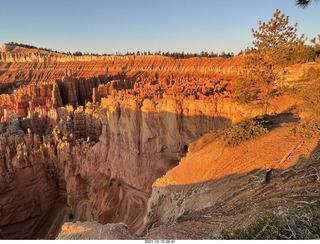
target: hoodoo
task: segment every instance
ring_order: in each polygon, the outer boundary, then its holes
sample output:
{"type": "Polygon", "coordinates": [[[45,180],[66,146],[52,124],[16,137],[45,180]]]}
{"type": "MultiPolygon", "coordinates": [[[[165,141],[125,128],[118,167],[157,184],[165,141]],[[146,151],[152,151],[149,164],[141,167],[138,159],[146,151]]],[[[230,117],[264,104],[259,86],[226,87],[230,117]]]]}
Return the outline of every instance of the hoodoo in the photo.
{"type": "Polygon", "coordinates": [[[1,4],[0,65],[0,240],[34,239],[49,240],[145,240],[145,243],[173,243],[177,240],[240,239],[320,239],[320,36],[318,32],[320,20],[318,0],[299,0],[281,1],[281,7],[287,10],[290,17],[280,11],[278,1],[231,1],[181,1],[102,1],[24,1],[1,1],[1,4]],[[299,28],[295,19],[300,19],[302,26],[308,26],[308,39],[299,28]]]}
{"type": "MultiPolygon", "coordinates": [[[[202,58],[179,60],[158,56],[98,57],[90,56],[76,57],[18,47],[10,48],[5,44],[1,50],[1,130],[1,193],[0,204],[5,211],[1,211],[1,228],[8,238],[46,238],[57,235],[62,223],[66,221],[97,221],[101,224],[123,222],[129,226],[131,233],[143,233],[143,222],[147,209],[147,202],[153,182],[175,166],[186,153],[188,145],[210,130],[228,127],[233,121],[256,114],[260,110],[247,112],[245,108],[232,104],[230,90],[242,66],[242,56],[231,59],[218,58],[214,59],[202,58]],[[17,226],[23,226],[22,231],[16,231],[17,226]]],[[[285,107],[274,107],[279,111],[285,107]]]]}
{"type": "MultiPolygon", "coordinates": [[[[261,105],[242,105],[235,103],[232,91],[243,68],[245,58],[241,55],[231,58],[202,58],[176,59],[156,55],[144,56],[74,56],[4,44],[1,49],[0,62],[0,210],[0,228],[7,239],[52,238],[57,237],[64,222],[74,222],[63,226],[59,239],[74,238],[92,225],[95,231],[114,225],[116,231],[112,233],[107,232],[102,238],[142,236],[149,230],[147,238],[163,238],[157,227],[182,221],[184,217],[196,218],[191,213],[198,214],[204,209],[221,204],[220,198],[225,200],[228,207],[232,205],[215,182],[221,178],[228,181],[229,177],[236,177],[235,182],[240,181],[238,174],[248,178],[249,171],[274,169],[282,170],[292,166],[301,155],[311,158],[308,148],[316,147],[316,141],[307,141],[290,155],[290,161],[274,166],[286,152],[286,147],[273,153],[273,160],[267,158],[273,148],[286,144],[293,148],[301,142],[294,139],[287,140],[282,123],[260,142],[251,141],[251,150],[226,148],[223,141],[208,140],[208,133],[227,128],[233,124],[263,113],[261,105]],[[267,145],[269,151],[255,163],[255,155],[267,145]],[[199,199],[195,205],[190,205],[198,195],[199,199]],[[207,193],[216,186],[213,196],[207,193]],[[277,144],[271,142],[278,136],[277,144]],[[239,155],[247,156],[239,160],[239,155]]],[[[287,95],[280,95],[271,99],[268,111],[271,120],[273,115],[285,112],[297,103],[297,99],[287,95]]],[[[320,68],[319,63],[307,63],[290,66],[280,82],[286,83],[305,74],[310,67],[320,68]]],[[[288,119],[288,123],[297,121],[288,119]]]]}

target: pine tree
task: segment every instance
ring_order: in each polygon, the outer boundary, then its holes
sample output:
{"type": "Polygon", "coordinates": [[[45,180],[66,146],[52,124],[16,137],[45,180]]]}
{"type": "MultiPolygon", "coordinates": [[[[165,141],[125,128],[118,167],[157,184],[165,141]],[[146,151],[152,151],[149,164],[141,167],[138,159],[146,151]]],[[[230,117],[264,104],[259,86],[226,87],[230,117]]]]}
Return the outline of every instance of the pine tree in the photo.
{"type": "Polygon", "coordinates": [[[298,37],[296,33],[297,31],[297,22],[293,27],[288,25],[289,21],[289,16],[285,16],[281,11],[277,9],[272,18],[267,24],[260,21],[258,30],[252,29],[254,39],[253,43],[254,47],[245,57],[245,64],[243,73],[240,78],[237,85],[234,90],[237,103],[248,103],[257,101],[264,106],[265,113],[267,113],[269,103],[269,99],[275,95],[275,89],[279,79],[283,73],[286,66],[291,63],[293,55],[297,51],[302,49],[305,40],[304,35],[298,37]]]}
{"type": "MultiPolygon", "coordinates": [[[[296,0],[296,5],[303,8],[307,7],[311,4],[311,0],[296,0]]],[[[314,0],[314,2],[316,2],[319,0],[314,0]]]]}

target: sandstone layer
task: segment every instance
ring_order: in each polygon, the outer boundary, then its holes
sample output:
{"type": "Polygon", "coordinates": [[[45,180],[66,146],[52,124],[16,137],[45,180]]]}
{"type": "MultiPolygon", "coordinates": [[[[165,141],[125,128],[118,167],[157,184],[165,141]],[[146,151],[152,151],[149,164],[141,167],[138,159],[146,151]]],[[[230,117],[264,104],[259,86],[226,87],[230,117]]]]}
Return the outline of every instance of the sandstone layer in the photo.
{"type": "MultiPolygon", "coordinates": [[[[0,55],[0,116],[1,120],[0,129],[0,227],[7,238],[49,238],[57,236],[60,225],[66,221],[97,221],[101,224],[124,222],[129,228],[130,233],[142,234],[144,227],[143,219],[147,212],[147,202],[152,190],[152,183],[178,165],[182,157],[186,156],[190,144],[209,131],[227,127],[233,123],[262,113],[263,109],[259,105],[251,107],[238,105],[232,101],[231,89],[235,84],[242,66],[243,56],[238,56],[230,59],[216,58],[195,58],[179,60],[158,56],[86,56],[76,57],[44,51],[11,46],[3,46],[0,55]]],[[[271,101],[269,112],[273,114],[282,112],[294,105],[296,101],[290,97],[282,96],[271,101]]],[[[213,178],[211,173],[206,177],[198,178],[191,182],[182,181],[181,185],[213,178]]],[[[180,184],[172,178],[170,181],[180,184]]],[[[305,69],[298,66],[294,69],[305,69]]],[[[207,158],[212,161],[217,159],[207,158]]]]}
{"type": "MultiPolygon", "coordinates": [[[[297,162],[300,157],[309,157],[309,149],[314,148],[317,144],[317,140],[306,140],[290,135],[289,132],[293,127],[284,125],[281,126],[281,130],[274,125],[269,125],[271,131],[264,135],[258,140],[250,140],[242,143],[238,146],[234,147],[230,146],[225,146],[226,142],[222,140],[216,140],[211,143],[204,143],[203,148],[188,153],[186,157],[181,160],[178,166],[166,173],[166,175],[159,179],[152,185],[156,186],[179,185],[197,183],[220,178],[227,175],[238,174],[242,174],[257,169],[284,169],[288,168],[297,162]],[[295,152],[290,154],[290,158],[286,158],[288,152],[292,150],[295,152]]],[[[270,116],[270,120],[280,120],[290,122],[299,120],[288,114],[283,114],[274,117],[270,116]]],[[[201,138],[195,143],[201,143],[201,138]]],[[[189,148],[194,148],[192,143],[189,148]]]]}
{"type": "Polygon", "coordinates": [[[74,224],[70,223],[66,223],[62,226],[62,230],[56,240],[131,240],[132,238],[128,230],[128,228],[124,223],[114,224],[107,224],[104,226],[95,222],[77,222],[74,224]]]}
{"type": "Polygon", "coordinates": [[[261,216],[267,211],[282,215],[289,209],[309,203],[319,199],[319,143],[316,138],[306,140],[289,135],[288,131],[297,125],[297,121],[287,114],[271,118],[274,122],[270,132],[256,139],[244,143],[234,148],[225,147],[225,143],[219,140],[214,141],[198,151],[188,154],[177,167],[167,173],[163,178],[158,180],[154,183],[151,196],[148,203],[148,213],[145,219],[146,226],[150,231],[144,238],[157,239],[165,238],[163,232],[170,239],[196,239],[200,236],[209,236],[209,238],[218,238],[222,229],[243,228],[255,218],[261,216]],[[192,231],[184,232],[188,228],[199,230],[198,235],[192,231]]]}
{"type": "Polygon", "coordinates": [[[71,70],[74,77],[80,77],[89,78],[107,73],[112,76],[123,76],[144,81],[156,78],[161,80],[169,78],[172,79],[187,78],[191,79],[210,78],[214,78],[218,76],[228,75],[232,76],[237,75],[241,67],[243,58],[239,56],[232,59],[214,58],[210,59],[206,58],[196,58],[176,60],[168,57],[156,56],[86,56],[79,56],[65,55],[49,52],[17,47],[10,51],[0,52],[0,83],[9,83],[21,80],[30,83],[35,83],[60,79],[64,76],[66,69],[71,70]]]}

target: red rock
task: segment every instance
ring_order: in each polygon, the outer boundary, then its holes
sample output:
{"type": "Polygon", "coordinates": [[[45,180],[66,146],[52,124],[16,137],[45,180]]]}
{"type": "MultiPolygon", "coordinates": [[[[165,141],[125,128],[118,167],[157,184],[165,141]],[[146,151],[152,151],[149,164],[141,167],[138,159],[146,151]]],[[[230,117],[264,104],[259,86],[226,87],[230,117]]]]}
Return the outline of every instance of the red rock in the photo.
{"type": "MultiPolygon", "coordinates": [[[[0,83],[2,87],[13,86],[15,81],[22,81],[16,93],[0,95],[0,117],[3,122],[0,127],[0,209],[5,209],[0,217],[0,227],[9,238],[26,238],[40,236],[41,219],[47,216],[52,216],[52,208],[59,199],[72,208],[64,211],[53,223],[60,223],[68,219],[71,209],[74,216],[74,220],[90,221],[95,220],[103,224],[124,221],[133,233],[141,233],[143,229],[143,218],[147,208],[147,201],[153,182],[177,165],[182,157],[186,154],[188,145],[213,129],[224,128],[237,121],[260,114],[263,109],[237,105],[232,102],[231,89],[234,85],[241,70],[243,60],[242,56],[227,59],[217,58],[196,58],[177,60],[159,56],[129,56],[121,57],[69,56],[50,52],[20,48],[4,47],[1,53],[0,72],[0,83]],[[26,227],[20,232],[14,231],[22,226],[26,227]]],[[[270,113],[282,112],[295,102],[292,98],[282,97],[282,102],[271,100],[270,113]]]]}

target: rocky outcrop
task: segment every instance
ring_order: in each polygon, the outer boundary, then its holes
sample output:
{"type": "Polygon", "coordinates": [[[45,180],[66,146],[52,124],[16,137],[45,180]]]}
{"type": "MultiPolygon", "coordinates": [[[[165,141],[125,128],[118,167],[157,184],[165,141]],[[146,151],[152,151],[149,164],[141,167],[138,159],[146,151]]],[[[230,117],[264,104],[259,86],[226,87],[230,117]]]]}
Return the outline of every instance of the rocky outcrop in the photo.
{"type": "MultiPolygon", "coordinates": [[[[72,144],[62,143],[59,150],[63,153],[66,163],[73,162],[65,176],[67,185],[68,204],[74,208],[81,199],[88,198],[91,205],[94,218],[101,223],[124,221],[132,229],[138,230],[142,227],[141,219],[136,222],[140,213],[145,211],[147,197],[150,192],[150,187],[153,182],[170,169],[176,166],[180,159],[186,154],[189,144],[211,129],[224,128],[232,123],[233,115],[237,119],[241,119],[241,116],[252,116],[260,113],[259,109],[255,110],[247,110],[243,107],[233,107],[233,103],[218,105],[208,101],[194,101],[160,100],[156,102],[151,100],[144,100],[142,104],[134,99],[115,99],[110,97],[101,100],[101,107],[88,103],[86,109],[79,109],[65,116],[70,118],[69,125],[74,126],[64,128],[75,128],[75,119],[78,115],[86,118],[91,116],[101,121],[102,132],[97,143],[91,148],[81,148],[79,154],[72,144]],[[138,198],[141,204],[132,205],[130,199],[138,198]],[[133,208],[122,208],[121,205],[125,202],[133,208]],[[134,198],[127,193],[135,189],[134,198]],[[124,216],[131,216],[130,219],[123,219],[124,216]],[[132,210],[136,208],[141,208],[138,212],[132,210]],[[120,213],[116,216],[110,213],[120,213]],[[225,116],[218,117],[219,113],[225,116]],[[79,156],[81,153],[85,159],[79,156]]],[[[287,108],[279,105],[272,107],[275,112],[287,108]]]]}
{"type": "Polygon", "coordinates": [[[92,99],[93,89],[99,85],[101,81],[98,77],[87,79],[76,79],[71,76],[67,76],[51,84],[23,85],[16,89],[15,93],[9,94],[4,94],[0,95],[0,121],[8,121],[11,114],[17,114],[25,118],[30,118],[33,113],[38,113],[40,117],[46,117],[54,125],[56,125],[60,117],[60,107],[66,105],[70,105],[77,107],[80,105],[84,105],[92,99]]]}
{"type": "Polygon", "coordinates": [[[56,109],[62,106],[62,101],[60,95],[59,89],[56,84],[42,84],[40,85],[35,85],[21,86],[16,93],[12,94],[4,94],[0,95],[0,117],[1,121],[8,121],[10,116],[13,114],[17,114],[21,116],[26,118],[30,118],[33,113],[38,113],[42,117],[47,117],[54,125],[58,118],[58,114],[56,109]]]}
{"type": "Polygon", "coordinates": [[[12,44],[3,44],[1,48],[1,52],[9,52],[13,51],[16,47],[16,45],[12,44]]]}
{"type": "Polygon", "coordinates": [[[129,232],[127,226],[123,223],[102,225],[96,222],[78,222],[74,223],[66,222],[62,227],[62,232],[58,235],[57,240],[132,240],[132,237],[129,232]]]}
{"type": "MultiPolygon", "coordinates": [[[[147,200],[151,192],[153,182],[175,167],[186,154],[190,144],[211,130],[228,127],[233,123],[262,113],[263,108],[256,106],[241,106],[233,103],[230,90],[235,83],[242,65],[243,57],[236,57],[232,59],[212,58],[198,58],[179,60],[156,56],[95,57],[91,56],[73,57],[60,54],[31,50],[18,47],[1,52],[0,73],[0,81],[10,85],[12,89],[5,89],[9,94],[1,94],[0,112],[3,122],[0,127],[0,208],[7,211],[1,211],[0,226],[8,238],[49,238],[49,234],[56,235],[58,230],[51,225],[60,225],[65,221],[97,221],[101,224],[124,222],[129,228],[130,233],[143,233],[143,219],[147,211],[147,200]],[[23,231],[16,231],[20,226],[24,226],[23,231]],[[46,225],[46,219],[50,220],[46,225]]],[[[270,101],[269,113],[281,113],[296,103],[291,97],[280,96],[270,101]]]]}
{"type": "Polygon", "coordinates": [[[11,83],[18,80],[22,80],[30,83],[47,82],[62,78],[65,74],[65,69],[72,69],[72,73],[74,77],[78,78],[82,77],[87,78],[95,77],[99,75],[105,75],[107,70],[109,76],[113,76],[116,81],[125,77],[134,80],[148,81],[170,79],[170,80],[183,78],[186,79],[214,79],[236,77],[241,69],[243,58],[239,56],[231,59],[215,58],[196,58],[176,60],[168,57],[158,56],[93,56],[86,55],[84,56],[77,56],[67,55],[39,50],[17,47],[13,50],[0,53],[0,83],[11,83]]]}
{"type": "MultiPolygon", "coordinates": [[[[148,213],[145,219],[146,228],[150,229],[162,226],[171,226],[175,224],[178,228],[180,222],[188,221],[193,218],[205,223],[211,223],[213,229],[217,228],[221,229],[238,228],[243,227],[255,218],[268,211],[280,213],[298,205],[318,199],[319,185],[317,173],[319,169],[318,161],[319,155],[319,145],[317,139],[305,141],[301,138],[289,137],[287,132],[294,127],[294,122],[286,122],[280,126],[275,124],[272,131],[262,137],[246,142],[234,148],[225,147],[223,142],[216,140],[210,143],[198,151],[188,154],[177,167],[167,173],[162,179],[158,179],[154,184],[148,203],[148,213]]],[[[219,230],[214,237],[218,238],[219,230]]],[[[182,235],[178,239],[184,239],[182,235]]]]}
{"type": "Polygon", "coordinates": [[[107,83],[108,79],[107,75],[101,75],[96,77],[88,78],[77,78],[73,77],[72,70],[67,68],[65,71],[65,75],[62,79],[58,79],[57,81],[61,95],[64,106],[67,104],[72,105],[75,107],[84,105],[88,102],[92,101],[93,93],[96,88],[102,83],[107,83]]]}
{"type": "MultiPolygon", "coordinates": [[[[231,102],[220,104],[212,101],[190,100],[181,101],[166,99],[155,101],[146,99],[142,102],[132,99],[118,99],[110,97],[101,99],[101,104],[87,103],[85,108],[79,106],[76,110],[70,105],[60,109],[60,121],[50,134],[47,120],[38,118],[39,122],[35,123],[35,118],[21,120],[21,116],[13,121],[2,123],[2,133],[4,140],[2,152],[6,159],[4,169],[9,169],[12,164],[27,167],[30,163],[30,170],[33,169],[34,160],[40,160],[42,167],[37,175],[50,174],[54,183],[43,183],[43,187],[53,187],[56,193],[49,196],[56,196],[48,204],[44,212],[48,212],[56,201],[65,201],[71,208],[75,218],[83,221],[90,220],[96,220],[103,224],[114,222],[125,222],[129,227],[131,233],[141,233],[143,229],[143,220],[147,207],[147,200],[150,193],[152,183],[171,169],[175,167],[188,150],[188,145],[210,130],[227,127],[235,120],[248,116],[256,115],[260,110],[248,110],[244,107],[240,107],[231,102]],[[29,130],[37,139],[37,143],[23,141],[29,130]],[[40,156],[34,158],[32,145],[37,145],[40,156]],[[5,150],[8,144],[17,150],[5,150]],[[8,132],[14,133],[10,136],[6,136],[8,132]],[[37,135],[49,135],[44,137],[37,135]]],[[[8,238],[18,237],[27,233],[11,233],[7,230],[13,228],[14,223],[0,223],[8,238]]],[[[24,214],[24,220],[20,219],[20,223],[28,223],[30,216],[24,214]]],[[[39,222],[43,215],[39,213],[34,220],[39,222]]],[[[6,215],[17,211],[14,206],[6,215]]],[[[20,203],[10,203],[17,208],[20,203]]],[[[5,171],[3,179],[10,175],[5,171]]],[[[276,111],[284,108],[272,107],[276,111]]],[[[14,182],[18,179],[14,177],[10,179],[14,182]]],[[[35,208],[32,204],[28,212],[35,208]]],[[[33,231],[35,237],[39,235],[33,231]]]]}
{"type": "Polygon", "coordinates": [[[31,238],[34,225],[39,217],[50,208],[59,196],[56,181],[52,170],[47,163],[46,156],[48,152],[43,146],[39,135],[34,133],[39,131],[43,123],[36,118],[32,118],[28,120],[22,121],[20,116],[11,116],[11,120],[6,123],[1,123],[0,146],[0,161],[0,226],[8,239],[20,237],[31,238]],[[26,225],[30,227],[25,228],[26,225]]]}

